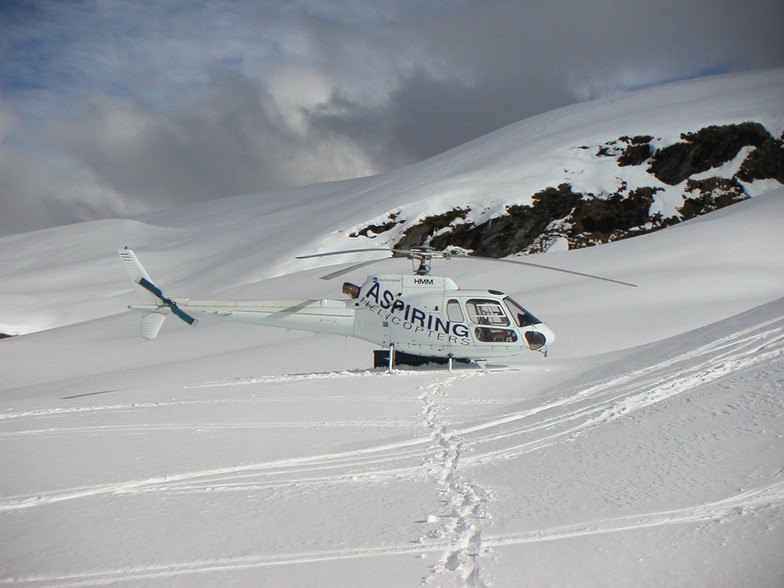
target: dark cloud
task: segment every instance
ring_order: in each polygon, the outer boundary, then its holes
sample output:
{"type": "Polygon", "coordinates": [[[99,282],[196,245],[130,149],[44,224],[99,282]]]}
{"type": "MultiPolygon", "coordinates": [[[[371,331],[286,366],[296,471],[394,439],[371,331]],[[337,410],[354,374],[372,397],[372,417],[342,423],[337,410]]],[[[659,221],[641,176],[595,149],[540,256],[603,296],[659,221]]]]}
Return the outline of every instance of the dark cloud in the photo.
{"type": "Polygon", "coordinates": [[[767,0],[744,4],[726,0],[576,3],[559,0],[550,3],[484,0],[436,0],[404,2],[389,0],[313,0],[186,3],[170,0],[129,3],[119,0],[33,0],[0,4],[0,234],[101,217],[133,215],[192,201],[382,172],[435,155],[512,122],[562,105],[668,81],[714,73],[783,65],[784,61],[784,4],[767,0]]]}

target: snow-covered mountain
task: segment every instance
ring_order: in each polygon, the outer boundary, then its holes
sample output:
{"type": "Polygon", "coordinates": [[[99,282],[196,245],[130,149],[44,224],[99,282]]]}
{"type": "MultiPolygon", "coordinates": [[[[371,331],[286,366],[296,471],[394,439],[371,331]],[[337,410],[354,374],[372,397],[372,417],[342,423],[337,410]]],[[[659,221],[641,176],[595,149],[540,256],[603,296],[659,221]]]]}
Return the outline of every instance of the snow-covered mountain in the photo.
{"type": "MultiPolygon", "coordinates": [[[[145,259],[166,269],[166,284],[205,294],[219,294],[237,286],[315,266],[322,261],[294,262],[295,255],[360,247],[433,243],[439,247],[456,244],[493,257],[517,251],[555,251],[646,232],[718,206],[781,187],[784,120],[784,68],[688,81],[563,108],[511,125],[427,161],[384,175],[263,194],[221,199],[135,219],[98,221],[0,238],[1,275],[14,277],[0,281],[0,333],[19,334],[113,314],[124,304],[111,251],[126,245],[142,251],[145,259]],[[77,269],[90,267],[87,278],[77,269]],[[640,149],[651,155],[643,161],[640,149]],[[756,167],[745,162],[764,161],[756,167]]],[[[354,256],[334,261],[362,260],[354,256]]]]}
{"type": "MultiPolygon", "coordinates": [[[[99,221],[0,238],[0,331],[29,334],[0,340],[0,469],[0,583],[24,586],[148,585],[423,586],[775,586],[784,579],[784,429],[784,191],[775,179],[738,181],[754,197],[650,234],[567,252],[563,238],[535,261],[638,283],[635,290],[531,268],[518,271],[451,259],[434,267],[467,288],[503,288],[551,326],[559,336],[547,357],[533,353],[481,369],[378,371],[368,369],[372,347],[360,341],[203,320],[195,329],[171,322],[155,341],[141,342],[131,286],[114,250],[125,245],[134,247],[152,276],[171,295],[283,298],[338,298],[337,285],[320,280],[323,260],[295,261],[294,255],[396,242],[423,218],[470,207],[463,220],[480,226],[480,216],[500,218],[513,205],[530,206],[536,192],[568,182],[572,191],[610,201],[621,185],[658,187],[653,200],[663,217],[679,214],[688,178],[672,186],[648,171],[657,154],[705,128],[757,122],[776,140],[784,129],[783,70],[690,81],[563,109],[515,124],[423,163],[387,175],[260,195],[221,199],[139,219],[99,221]],[[630,146],[649,145],[647,164],[618,165],[630,146]],[[382,226],[393,212],[400,221],[388,230],[351,237],[370,225],[382,226]]],[[[702,178],[736,176],[757,146],[750,145],[702,178]]],[[[410,271],[410,262],[395,259],[384,271],[410,271]]],[[[335,259],[341,263],[363,260],[362,255],[335,259]]]]}

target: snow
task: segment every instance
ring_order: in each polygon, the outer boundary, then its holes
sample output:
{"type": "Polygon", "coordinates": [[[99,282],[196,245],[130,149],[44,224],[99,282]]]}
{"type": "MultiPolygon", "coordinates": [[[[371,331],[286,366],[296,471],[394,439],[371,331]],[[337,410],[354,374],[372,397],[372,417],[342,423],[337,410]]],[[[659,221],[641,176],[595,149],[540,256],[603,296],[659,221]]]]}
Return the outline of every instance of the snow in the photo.
{"type": "MultiPolygon", "coordinates": [[[[490,192],[499,141],[512,146],[534,128],[554,144],[566,145],[581,111],[606,141],[639,131],[671,103],[691,105],[694,130],[710,118],[727,118],[741,89],[781,86],[781,70],[698,81],[645,91],[529,120],[391,176],[359,179],[280,193],[224,199],[141,219],[84,223],[0,239],[2,323],[0,330],[28,333],[0,341],[0,469],[0,584],[26,586],[148,585],[231,586],[778,586],[784,579],[784,256],[784,189],[777,188],[725,209],[649,235],[589,249],[549,253],[535,261],[638,283],[632,289],[552,272],[451,260],[433,266],[465,288],[502,288],[550,325],[559,337],[546,358],[536,353],[491,362],[487,370],[470,367],[409,369],[390,374],[369,369],[372,347],[362,341],[214,321],[191,328],[170,318],[154,341],[141,342],[138,315],[123,309],[135,299],[114,248],[133,245],[154,280],[171,296],[275,298],[338,298],[339,284],[318,280],[324,260],[292,261],[294,256],[353,244],[337,231],[416,201],[423,211],[441,204],[439,191],[427,203],[426,188],[439,184],[447,166],[462,164],[464,191],[490,192]],[[407,180],[410,192],[395,194],[407,180]]],[[[383,272],[410,271],[410,262],[394,261],[383,272]]],[[[763,95],[748,107],[758,115],[766,103],[763,95]]]]}

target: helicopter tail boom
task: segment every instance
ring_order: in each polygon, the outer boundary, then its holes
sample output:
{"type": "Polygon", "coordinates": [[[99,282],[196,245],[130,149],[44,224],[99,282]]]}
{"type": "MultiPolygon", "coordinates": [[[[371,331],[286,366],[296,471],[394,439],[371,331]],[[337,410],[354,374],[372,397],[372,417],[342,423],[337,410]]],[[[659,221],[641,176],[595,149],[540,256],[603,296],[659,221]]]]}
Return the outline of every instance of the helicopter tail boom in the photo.
{"type": "Polygon", "coordinates": [[[128,308],[143,312],[141,336],[150,340],[157,336],[167,316],[173,314],[187,324],[194,325],[199,321],[193,315],[226,319],[235,321],[311,332],[353,336],[354,308],[348,306],[345,300],[197,300],[186,298],[169,298],[152,281],[132,250],[124,249],[118,251],[136,291],[140,304],[128,308]]]}

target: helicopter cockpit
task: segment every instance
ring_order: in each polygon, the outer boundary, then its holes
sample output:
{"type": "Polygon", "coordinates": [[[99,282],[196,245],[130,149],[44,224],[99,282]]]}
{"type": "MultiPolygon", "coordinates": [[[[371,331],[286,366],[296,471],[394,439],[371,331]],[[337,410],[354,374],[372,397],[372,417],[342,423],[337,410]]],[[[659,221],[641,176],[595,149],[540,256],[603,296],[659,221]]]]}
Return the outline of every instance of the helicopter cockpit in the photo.
{"type": "MultiPolygon", "coordinates": [[[[500,300],[493,298],[469,298],[464,301],[469,321],[473,328],[474,334],[477,340],[482,343],[516,343],[518,339],[518,332],[515,326],[524,329],[542,322],[526,310],[510,296],[506,296],[500,300]]],[[[526,340],[531,347],[541,347],[544,343],[533,337],[533,342],[526,331],[526,340]]],[[[450,317],[457,313],[457,308],[451,311],[450,317]]],[[[456,299],[449,304],[457,304],[456,299]]]]}

